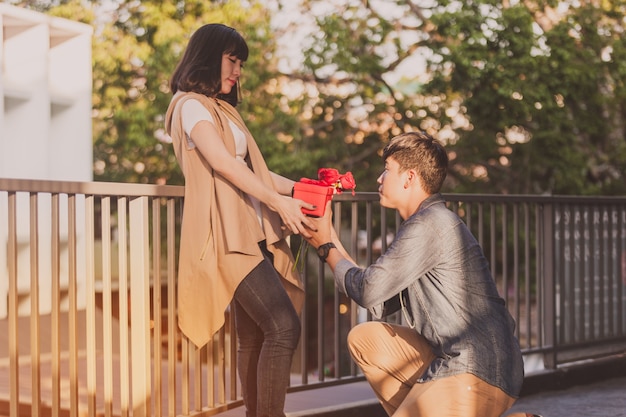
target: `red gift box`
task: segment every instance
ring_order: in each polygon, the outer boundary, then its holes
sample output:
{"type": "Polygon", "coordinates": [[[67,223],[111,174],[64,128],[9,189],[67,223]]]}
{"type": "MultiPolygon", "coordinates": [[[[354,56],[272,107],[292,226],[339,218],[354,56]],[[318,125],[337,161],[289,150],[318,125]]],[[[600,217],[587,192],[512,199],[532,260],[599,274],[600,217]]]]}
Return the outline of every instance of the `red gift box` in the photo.
{"type": "Polygon", "coordinates": [[[294,183],[293,198],[302,200],[316,206],[316,210],[309,210],[305,208],[301,208],[304,214],[314,217],[320,217],[324,215],[326,205],[329,200],[331,200],[334,193],[334,190],[332,186],[320,185],[299,182],[294,183]]]}

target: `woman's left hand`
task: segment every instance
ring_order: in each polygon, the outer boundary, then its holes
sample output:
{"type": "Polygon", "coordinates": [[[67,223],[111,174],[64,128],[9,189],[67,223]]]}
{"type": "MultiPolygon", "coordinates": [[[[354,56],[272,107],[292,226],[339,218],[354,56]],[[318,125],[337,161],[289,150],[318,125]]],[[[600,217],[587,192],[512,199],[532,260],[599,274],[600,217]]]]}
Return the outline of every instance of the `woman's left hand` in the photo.
{"type": "Polygon", "coordinates": [[[312,220],[302,212],[302,208],[314,210],[315,206],[298,199],[294,199],[288,196],[279,196],[275,204],[271,208],[279,214],[286,228],[288,228],[292,233],[301,235],[306,238],[310,237],[309,230],[316,230],[316,227],[312,220]]]}

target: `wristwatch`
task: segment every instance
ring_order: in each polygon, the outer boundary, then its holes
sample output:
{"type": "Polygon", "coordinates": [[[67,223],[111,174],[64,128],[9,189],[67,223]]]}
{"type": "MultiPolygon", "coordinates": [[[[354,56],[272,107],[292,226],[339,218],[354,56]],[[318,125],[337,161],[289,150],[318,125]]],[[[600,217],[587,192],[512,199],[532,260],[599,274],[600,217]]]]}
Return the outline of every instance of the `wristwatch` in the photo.
{"type": "Polygon", "coordinates": [[[331,248],[336,248],[335,244],[331,242],[329,242],[319,246],[317,249],[317,253],[322,262],[326,262],[326,260],[329,254],[331,248]]]}

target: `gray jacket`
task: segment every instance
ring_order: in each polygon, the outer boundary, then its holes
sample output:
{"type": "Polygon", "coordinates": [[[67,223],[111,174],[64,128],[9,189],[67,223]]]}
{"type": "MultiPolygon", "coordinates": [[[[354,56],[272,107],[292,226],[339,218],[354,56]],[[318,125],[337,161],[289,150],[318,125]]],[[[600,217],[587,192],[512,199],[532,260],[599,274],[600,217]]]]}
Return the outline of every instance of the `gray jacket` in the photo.
{"type": "Polygon", "coordinates": [[[482,249],[462,220],[446,206],[442,195],[436,194],[424,201],[417,212],[403,222],[394,240],[385,253],[373,264],[366,268],[358,268],[348,261],[338,262],[334,273],[337,286],[359,305],[369,309],[377,319],[398,310],[401,296],[415,326],[415,330],[429,341],[436,357],[427,371],[416,383],[469,372],[509,394],[516,398],[520,391],[524,375],[522,355],[514,333],[515,323],[498,292],[482,249]]]}

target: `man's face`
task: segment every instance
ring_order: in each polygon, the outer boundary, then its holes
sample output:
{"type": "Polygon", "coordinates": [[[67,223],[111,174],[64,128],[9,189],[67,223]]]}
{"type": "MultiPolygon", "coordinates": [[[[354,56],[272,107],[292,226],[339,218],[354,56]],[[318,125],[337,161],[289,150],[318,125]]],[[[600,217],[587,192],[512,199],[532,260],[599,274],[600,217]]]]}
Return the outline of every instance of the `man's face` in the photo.
{"type": "Polygon", "coordinates": [[[404,197],[403,192],[406,188],[407,182],[407,170],[400,172],[400,166],[391,155],[385,160],[385,169],[376,181],[379,183],[378,193],[379,192],[381,206],[388,208],[398,208],[400,203],[404,197]]]}

